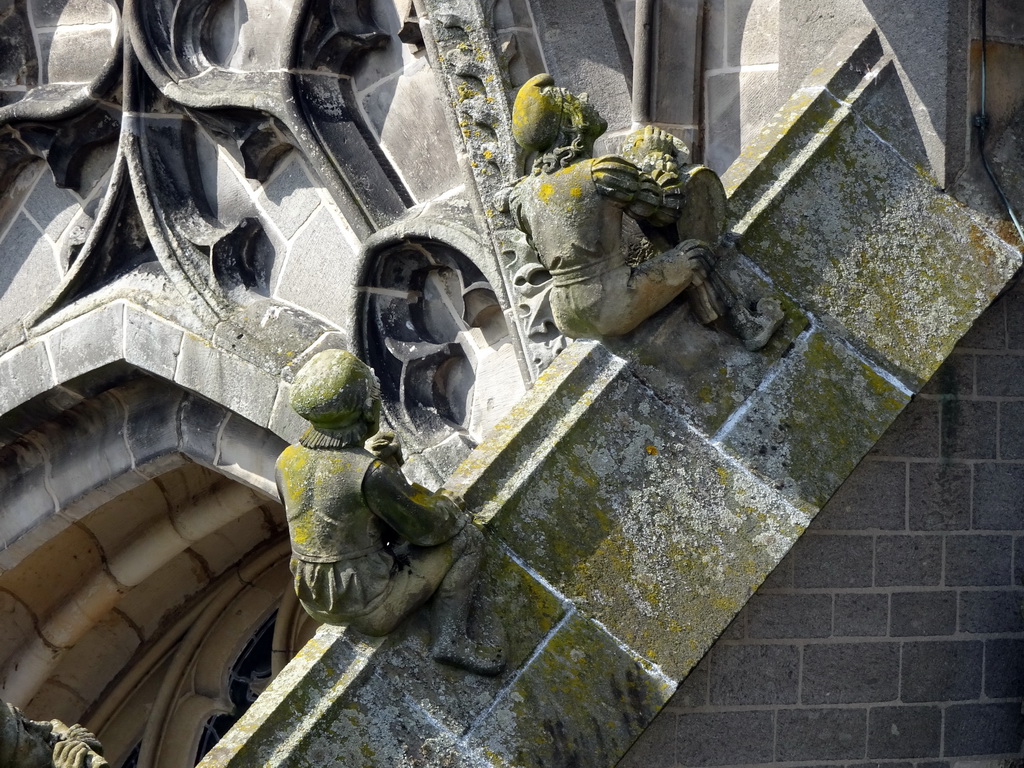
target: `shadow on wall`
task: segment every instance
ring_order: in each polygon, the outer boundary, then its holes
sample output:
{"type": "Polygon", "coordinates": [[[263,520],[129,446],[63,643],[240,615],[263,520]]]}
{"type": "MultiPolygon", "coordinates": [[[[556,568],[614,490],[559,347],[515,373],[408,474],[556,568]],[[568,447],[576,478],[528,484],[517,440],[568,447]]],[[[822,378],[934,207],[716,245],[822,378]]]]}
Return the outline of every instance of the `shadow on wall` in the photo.
{"type": "Polygon", "coordinates": [[[714,0],[707,7],[704,32],[704,126],[706,133],[705,163],[722,174],[763,126],[807,78],[810,72],[826,59],[839,39],[853,27],[877,27],[887,52],[895,57],[900,77],[888,79],[863,117],[910,161],[933,174],[942,186],[963,169],[968,127],[967,55],[969,19],[951,20],[950,11],[928,0],[898,3],[870,0],[825,4],[812,0],[714,0]]]}
{"type": "Polygon", "coordinates": [[[411,0],[373,0],[370,14],[374,24],[391,37],[384,46],[366,53],[354,71],[352,85],[357,106],[364,120],[417,203],[436,197],[461,183],[458,171],[458,162],[451,142],[445,139],[449,134],[433,72],[428,64],[423,44],[416,34],[417,23],[411,0]]]}
{"type": "Polygon", "coordinates": [[[703,162],[722,174],[736,158],[741,150],[785,101],[790,93],[780,83],[780,0],[713,0],[707,5],[703,38],[703,67],[705,151],[703,162]]]}
{"type": "Polygon", "coordinates": [[[945,186],[963,167],[968,126],[967,103],[967,54],[969,29],[976,12],[970,10],[967,2],[920,0],[892,3],[881,0],[852,0],[826,4],[813,0],[791,0],[782,4],[779,22],[787,43],[779,51],[780,89],[787,96],[799,87],[807,74],[823,60],[843,34],[855,26],[874,27],[879,31],[886,53],[894,56],[903,92],[884,94],[882,99],[891,103],[879,107],[879,123],[890,127],[886,137],[906,158],[934,176],[940,186],[945,186]]]}
{"type": "Polygon", "coordinates": [[[923,158],[943,187],[963,169],[966,159],[964,150],[969,128],[967,80],[970,19],[956,16],[968,14],[967,2],[962,10],[955,3],[937,3],[932,0],[914,0],[894,4],[883,0],[863,0],[867,11],[897,61],[906,95],[916,122],[916,137],[927,155],[923,158]]]}

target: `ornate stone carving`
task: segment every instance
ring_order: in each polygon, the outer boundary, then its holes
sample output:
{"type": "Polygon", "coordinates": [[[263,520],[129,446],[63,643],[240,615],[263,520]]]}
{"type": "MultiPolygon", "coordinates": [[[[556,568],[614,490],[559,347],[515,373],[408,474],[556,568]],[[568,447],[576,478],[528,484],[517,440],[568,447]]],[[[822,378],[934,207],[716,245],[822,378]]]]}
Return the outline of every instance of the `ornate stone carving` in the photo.
{"type": "MultiPolygon", "coordinates": [[[[460,346],[444,372],[457,386],[415,401],[423,422],[444,423],[424,436],[415,452],[452,437],[432,475],[446,474],[490,426],[478,378],[493,368],[492,350],[514,358],[516,386],[499,396],[510,403],[565,345],[550,316],[545,270],[492,196],[519,175],[518,155],[511,137],[505,78],[492,49],[491,4],[460,0],[445,9],[398,4],[398,27],[368,0],[308,0],[286,5],[270,0],[225,3],[214,0],[128,0],[120,4],[97,0],[50,3],[13,0],[0,30],[11,52],[0,73],[0,184],[29,190],[0,212],[0,226],[18,217],[23,202],[52,187],[74,207],[74,220],[61,238],[49,230],[56,258],[46,260],[48,281],[37,281],[34,298],[0,316],[0,351],[31,337],[46,323],[87,311],[99,288],[138,297],[134,278],[141,273],[145,296],[157,281],[168,316],[181,326],[241,354],[270,373],[279,373],[292,351],[280,318],[302,314],[314,336],[329,326],[357,335],[358,303],[347,294],[362,261],[358,246],[396,222],[422,215],[420,203],[447,187],[415,186],[403,161],[383,140],[382,112],[387,113],[386,86],[370,101],[365,87],[385,61],[403,61],[402,38],[428,47],[440,81],[453,87],[454,135],[473,147],[462,177],[482,180],[480,195],[468,189],[474,230],[484,234],[482,252],[465,253],[474,264],[459,269],[468,290],[483,272],[501,317],[490,316],[485,347],[460,346]],[[310,242],[336,244],[328,270],[343,286],[318,303],[305,288],[317,279],[294,276],[310,273],[310,242]],[[42,38],[59,26],[63,39],[88,34],[104,45],[47,47],[42,38]],[[473,363],[476,350],[489,356],[483,369],[473,363]]],[[[411,108],[407,99],[387,117],[390,130],[411,108]]],[[[414,87],[432,76],[424,67],[414,87]]],[[[26,218],[16,232],[36,229],[26,218]]]]}
{"type": "Polygon", "coordinates": [[[469,254],[486,264],[482,245],[467,229],[434,221],[421,227],[405,226],[371,239],[365,274],[362,352],[381,378],[384,413],[389,424],[401,430],[412,453],[415,478],[429,485],[439,484],[527,390],[525,375],[521,370],[513,333],[513,314],[493,287],[494,270],[483,271],[469,254]],[[434,471],[420,467],[425,460],[434,471]]]}
{"type": "Polygon", "coordinates": [[[68,726],[57,720],[42,722],[30,720],[17,708],[0,701],[0,764],[6,768],[105,768],[109,765],[104,758],[102,746],[93,734],[80,725],[68,726]]]}
{"type": "Polygon", "coordinates": [[[454,499],[407,482],[400,470],[401,454],[396,438],[390,433],[378,434],[381,402],[374,373],[351,353],[331,349],[314,356],[297,375],[290,397],[293,408],[312,425],[298,444],[288,447],[278,460],[278,484],[285,505],[293,549],[292,568],[298,598],[313,618],[325,623],[346,625],[374,637],[388,634],[436,593],[432,610],[432,654],[435,659],[485,675],[495,675],[504,668],[503,644],[483,644],[467,635],[472,594],[483,552],[483,535],[454,499]]]}
{"type": "MultiPolygon", "coordinates": [[[[197,124],[237,147],[248,176],[266,180],[277,161],[292,148],[299,148],[357,235],[366,236],[404,211],[410,199],[354,109],[350,80],[338,75],[350,73],[362,54],[384,44],[388,38],[370,22],[364,0],[312,0],[295,4],[286,15],[268,7],[263,14],[250,9],[244,29],[245,46],[226,46],[218,15],[207,6],[162,0],[154,4],[129,2],[124,10],[128,36],[140,65],[126,83],[126,99],[137,113],[137,139],[129,144],[130,169],[141,211],[158,257],[172,276],[178,276],[186,294],[198,294],[206,303],[195,308],[221,318],[246,301],[244,295],[232,295],[220,276],[235,273],[235,242],[246,213],[217,199],[215,212],[196,145],[197,124]],[[151,113],[184,109],[189,116],[183,120],[154,120],[151,113]]],[[[262,225],[255,220],[244,225],[246,242],[262,236],[262,225]]]]}
{"type": "Polygon", "coordinates": [[[779,305],[764,299],[759,306],[768,319],[761,325],[750,321],[751,314],[721,277],[711,280],[716,258],[714,251],[724,227],[725,199],[721,183],[711,169],[688,164],[689,154],[684,144],[660,129],[649,125],[626,136],[621,156],[592,157],[594,144],[607,125],[587,99],[555,86],[549,74],[532,77],[519,91],[512,116],[515,140],[525,151],[537,153],[532,172],[515,183],[509,198],[510,213],[552,277],[550,300],[554,321],[564,334],[574,337],[606,338],[626,335],[684,291],[693,314],[704,324],[715,322],[729,310],[746,322],[734,324],[738,332],[754,346],[763,346],[783,318],[779,305]]]}
{"type": "MultiPolygon", "coordinates": [[[[424,221],[423,209],[443,199],[463,203],[477,249],[456,248],[452,268],[474,299],[456,321],[466,327],[441,338],[412,312],[419,338],[389,332],[381,354],[391,364],[399,341],[421,341],[414,351],[399,352],[410,373],[394,376],[396,398],[385,389],[386,418],[404,434],[413,458],[410,474],[429,486],[439,483],[565,344],[550,317],[543,266],[490,197],[518,175],[516,150],[510,134],[505,81],[488,46],[491,31],[472,0],[435,17],[406,3],[393,10],[364,0],[241,1],[195,0],[36,2],[13,0],[0,30],[12,54],[0,68],[0,183],[15,190],[0,208],[0,235],[15,233],[0,249],[26,242],[46,273],[19,306],[9,302],[0,313],[0,352],[39,334],[43,328],[95,308],[100,290],[140,304],[268,372],[290,378],[296,357],[295,330],[314,339],[326,330],[339,330],[357,344],[366,309],[374,326],[382,298],[360,305],[354,288],[364,261],[377,254],[361,246],[399,222],[424,221]],[[432,134],[434,146],[448,144],[448,137],[418,122],[417,106],[434,106],[436,92],[423,54],[415,56],[398,41],[404,36],[416,43],[421,19],[424,46],[439,39],[444,55],[431,61],[459,92],[455,108],[468,122],[453,135],[473,142],[473,169],[461,168],[467,181],[478,168],[488,185],[483,198],[459,189],[459,171],[440,174],[448,185],[430,186],[410,175],[408,156],[394,151],[404,133],[432,134]],[[32,214],[47,194],[72,210],[64,234],[32,214]],[[79,34],[104,43],[73,55],[79,34]],[[44,38],[58,27],[65,44],[46,47],[44,38]],[[392,80],[419,98],[395,100],[392,80]],[[429,344],[442,344],[444,352],[422,359],[429,344]],[[338,281],[335,289],[318,291],[321,281],[338,281]],[[516,371],[507,379],[496,372],[501,366],[516,371]],[[426,381],[412,374],[430,367],[426,381]],[[48,236],[34,242],[40,226],[48,236]]],[[[27,256],[17,253],[0,272],[0,294],[11,284],[27,256]]],[[[364,355],[388,381],[383,362],[364,355]]],[[[436,175],[426,159],[417,174],[436,175]]]]}
{"type": "Polygon", "coordinates": [[[350,76],[366,53],[387,44],[389,38],[373,23],[366,0],[304,0],[288,7],[266,0],[251,0],[237,19],[226,2],[165,0],[119,4],[90,0],[67,4],[13,0],[0,22],[0,34],[8,52],[0,72],[0,181],[7,189],[34,160],[49,163],[56,186],[75,190],[83,201],[71,235],[58,242],[64,272],[47,299],[20,320],[24,330],[139,264],[156,260],[185,297],[190,311],[208,325],[218,323],[270,293],[265,283],[272,251],[264,225],[245,197],[228,193],[210,160],[211,141],[236,158],[247,177],[267,182],[279,160],[297,149],[356,237],[363,238],[402,215],[412,200],[357,109],[350,76]]]}
{"type": "Polygon", "coordinates": [[[502,204],[505,188],[520,174],[521,158],[513,139],[506,92],[507,74],[504,69],[508,59],[498,53],[499,44],[490,21],[494,3],[474,0],[419,0],[420,18],[429,17],[430,24],[422,24],[424,42],[447,93],[453,119],[467,158],[465,173],[473,182],[467,191],[474,207],[479,228],[486,231],[499,257],[504,291],[514,302],[516,311],[513,317],[530,376],[536,378],[565,346],[565,339],[552,320],[543,284],[546,277],[534,251],[524,241],[502,204]]]}

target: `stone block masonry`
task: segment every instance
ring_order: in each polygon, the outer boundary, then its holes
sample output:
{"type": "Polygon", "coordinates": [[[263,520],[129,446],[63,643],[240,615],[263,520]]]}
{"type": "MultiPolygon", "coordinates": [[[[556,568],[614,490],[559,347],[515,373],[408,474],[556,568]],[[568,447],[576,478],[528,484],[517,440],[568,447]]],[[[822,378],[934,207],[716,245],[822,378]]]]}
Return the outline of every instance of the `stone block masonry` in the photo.
{"type": "Polygon", "coordinates": [[[981,317],[948,359],[829,502],[625,758],[619,768],[756,765],[854,766],[867,763],[894,768],[944,768],[962,761],[1019,758],[1024,744],[1024,469],[1024,390],[1012,372],[1024,368],[1024,343],[1016,331],[1024,325],[1024,288],[1017,285],[981,317]]]}

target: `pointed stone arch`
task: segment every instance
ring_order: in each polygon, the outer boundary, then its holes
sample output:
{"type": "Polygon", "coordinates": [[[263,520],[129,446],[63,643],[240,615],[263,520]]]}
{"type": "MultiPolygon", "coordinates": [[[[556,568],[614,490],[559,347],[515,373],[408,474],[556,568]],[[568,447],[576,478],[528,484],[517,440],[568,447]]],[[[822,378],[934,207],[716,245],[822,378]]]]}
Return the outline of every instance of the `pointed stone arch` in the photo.
{"type": "MultiPolygon", "coordinates": [[[[58,326],[0,357],[0,367],[13,386],[3,388],[0,483],[0,609],[8,618],[0,632],[6,654],[0,661],[0,696],[45,719],[54,716],[87,723],[108,740],[108,756],[116,766],[142,738],[141,766],[177,765],[194,744],[168,749],[185,731],[195,736],[209,716],[228,711],[225,673],[247,637],[276,610],[280,621],[273,641],[276,671],[311,631],[297,602],[288,599],[287,536],[274,481],[274,462],[300,424],[286,413],[287,381],[257,365],[128,302],[118,301],[58,326]],[[142,732],[146,709],[159,703],[166,710],[165,727],[158,733],[142,732]]],[[[318,344],[340,343],[342,335],[327,333],[318,344]]]]}

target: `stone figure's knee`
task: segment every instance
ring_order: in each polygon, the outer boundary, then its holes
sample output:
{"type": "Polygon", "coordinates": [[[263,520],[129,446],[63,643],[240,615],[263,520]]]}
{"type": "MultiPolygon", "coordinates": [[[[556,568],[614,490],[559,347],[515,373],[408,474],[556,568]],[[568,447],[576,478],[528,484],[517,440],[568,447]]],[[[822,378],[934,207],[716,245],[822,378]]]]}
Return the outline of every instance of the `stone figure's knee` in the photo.
{"type": "Polygon", "coordinates": [[[483,550],[484,540],[484,535],[481,529],[471,522],[466,524],[462,530],[455,536],[455,551],[458,558],[480,554],[483,550]]]}
{"type": "Polygon", "coordinates": [[[360,617],[349,622],[349,626],[366,635],[374,637],[381,637],[390,634],[405,616],[379,611],[369,616],[360,617]]]}
{"type": "MultiPolygon", "coordinates": [[[[634,329],[646,315],[638,319],[635,307],[628,301],[622,301],[616,308],[615,313],[603,312],[594,317],[591,324],[598,338],[622,336],[634,329]]],[[[641,307],[641,311],[645,310],[645,307],[641,307]]]]}

